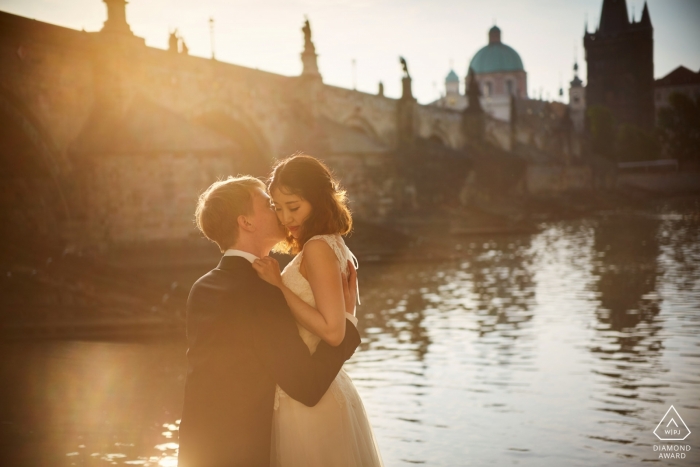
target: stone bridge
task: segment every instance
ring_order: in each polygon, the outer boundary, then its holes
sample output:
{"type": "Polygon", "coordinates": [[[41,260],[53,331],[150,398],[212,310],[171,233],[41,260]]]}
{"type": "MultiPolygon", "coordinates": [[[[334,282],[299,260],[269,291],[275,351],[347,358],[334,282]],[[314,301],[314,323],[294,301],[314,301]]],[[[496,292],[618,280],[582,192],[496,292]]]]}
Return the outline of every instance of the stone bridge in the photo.
{"type": "MultiPolygon", "coordinates": [[[[329,162],[349,190],[354,211],[361,217],[378,218],[405,202],[415,204],[416,188],[410,184],[399,185],[402,152],[420,139],[448,159],[462,157],[467,140],[462,112],[418,104],[412,96],[409,72],[403,77],[403,97],[396,99],[325,85],[318,71],[310,28],[304,27],[303,75],[289,77],[188,55],[171,44],[170,50],[151,48],[132,33],[125,19],[125,0],[106,0],[108,17],[101,32],[78,31],[0,12],[0,169],[2,180],[0,222],[5,238],[53,238],[85,245],[185,239],[196,234],[192,218],[197,195],[215,179],[238,173],[266,174],[274,160],[301,150],[329,162]]],[[[510,149],[509,125],[490,121],[492,140],[505,149],[510,149]]],[[[455,183],[461,183],[467,173],[453,173],[455,183]]]]}

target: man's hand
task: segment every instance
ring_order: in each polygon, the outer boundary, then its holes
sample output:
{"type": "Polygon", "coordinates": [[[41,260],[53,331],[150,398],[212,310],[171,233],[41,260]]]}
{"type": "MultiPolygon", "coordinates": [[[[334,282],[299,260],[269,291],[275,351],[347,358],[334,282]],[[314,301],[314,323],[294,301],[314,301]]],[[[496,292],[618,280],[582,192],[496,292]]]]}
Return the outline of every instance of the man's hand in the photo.
{"type": "Polygon", "coordinates": [[[273,285],[281,289],[282,287],[282,282],[279,264],[276,259],[269,256],[260,259],[256,259],[252,264],[253,267],[258,274],[260,278],[273,285]]]}
{"type": "Polygon", "coordinates": [[[346,312],[355,315],[357,292],[357,272],[352,262],[348,260],[347,262],[348,266],[348,274],[342,274],[343,292],[346,312]]]}

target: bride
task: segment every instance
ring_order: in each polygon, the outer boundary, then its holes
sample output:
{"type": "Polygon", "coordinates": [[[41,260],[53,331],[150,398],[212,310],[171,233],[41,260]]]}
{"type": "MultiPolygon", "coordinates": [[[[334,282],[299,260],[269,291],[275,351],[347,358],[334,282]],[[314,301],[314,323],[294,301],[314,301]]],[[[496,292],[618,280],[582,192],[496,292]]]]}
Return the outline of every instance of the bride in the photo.
{"type": "MultiPolygon", "coordinates": [[[[352,220],[346,204],[345,193],[323,163],[308,155],[296,155],[277,163],[268,182],[268,190],[279,219],[286,230],[286,239],[281,245],[281,251],[297,253],[281,274],[277,261],[270,257],[257,260],[252,264],[262,279],[280,288],[298,324],[299,332],[312,355],[321,339],[333,346],[339,345],[344,336],[347,311],[351,316],[355,310],[345,310],[342,279],[357,261],[341,238],[351,230],[352,220]]],[[[271,451],[271,467],[370,467],[383,465],[379,451],[361,399],[350,377],[342,369],[316,407],[308,407],[290,397],[278,386],[276,390],[271,451]]]]}

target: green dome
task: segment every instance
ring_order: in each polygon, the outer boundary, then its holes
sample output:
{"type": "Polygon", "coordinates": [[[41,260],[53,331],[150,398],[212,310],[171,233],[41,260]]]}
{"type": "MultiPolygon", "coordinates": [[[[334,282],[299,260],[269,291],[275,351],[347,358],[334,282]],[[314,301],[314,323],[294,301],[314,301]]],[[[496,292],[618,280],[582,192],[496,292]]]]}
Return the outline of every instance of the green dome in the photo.
{"type": "Polygon", "coordinates": [[[518,53],[512,48],[502,43],[500,39],[501,30],[494,25],[489,32],[489,44],[478,51],[471,61],[470,66],[476,74],[509,71],[524,71],[524,67],[521,59],[518,53]]]}
{"type": "Polygon", "coordinates": [[[502,43],[494,43],[483,47],[472,59],[470,66],[476,74],[506,71],[524,71],[524,67],[521,59],[518,53],[512,48],[502,43]]]}

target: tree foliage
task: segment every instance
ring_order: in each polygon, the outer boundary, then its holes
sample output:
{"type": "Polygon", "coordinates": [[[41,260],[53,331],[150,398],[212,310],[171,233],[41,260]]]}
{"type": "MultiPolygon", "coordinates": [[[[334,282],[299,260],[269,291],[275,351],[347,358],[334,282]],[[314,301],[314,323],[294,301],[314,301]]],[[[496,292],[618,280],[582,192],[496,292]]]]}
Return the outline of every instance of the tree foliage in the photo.
{"type": "Polygon", "coordinates": [[[614,159],[615,145],[614,147],[616,128],[616,124],[615,119],[611,111],[606,107],[599,105],[595,105],[587,108],[587,114],[589,126],[591,147],[592,151],[608,159],[614,159]]]}
{"type": "Polygon", "coordinates": [[[636,126],[628,124],[621,124],[617,131],[615,152],[617,161],[645,161],[658,159],[660,152],[660,145],[657,137],[652,133],[647,132],[636,126]]]}
{"type": "Polygon", "coordinates": [[[695,99],[681,93],[674,93],[669,96],[669,107],[660,108],[658,115],[658,125],[662,143],[669,156],[684,161],[700,161],[700,95],[695,99]]]}
{"type": "Polygon", "coordinates": [[[634,125],[625,123],[618,125],[612,111],[605,106],[595,105],[588,108],[587,113],[590,137],[591,149],[594,153],[615,162],[653,160],[658,158],[660,153],[660,145],[656,133],[646,131],[634,125]]]}

